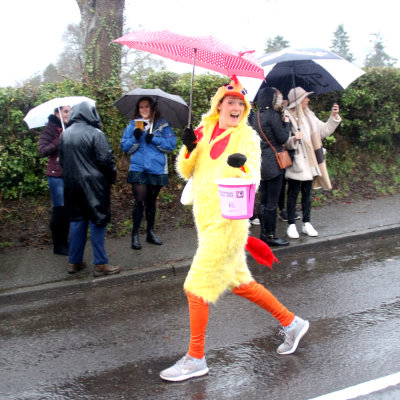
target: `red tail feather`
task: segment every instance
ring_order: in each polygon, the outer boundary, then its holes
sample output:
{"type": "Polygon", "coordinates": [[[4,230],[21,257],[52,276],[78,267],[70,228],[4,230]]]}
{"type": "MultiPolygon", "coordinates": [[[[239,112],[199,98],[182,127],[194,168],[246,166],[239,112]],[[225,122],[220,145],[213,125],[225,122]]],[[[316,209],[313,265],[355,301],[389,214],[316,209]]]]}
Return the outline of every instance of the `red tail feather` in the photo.
{"type": "Polygon", "coordinates": [[[279,260],[275,256],[270,248],[266,243],[259,239],[254,237],[249,236],[247,242],[245,246],[246,250],[249,251],[252,256],[258,263],[262,265],[266,265],[272,269],[273,262],[279,263],[279,260]]]}

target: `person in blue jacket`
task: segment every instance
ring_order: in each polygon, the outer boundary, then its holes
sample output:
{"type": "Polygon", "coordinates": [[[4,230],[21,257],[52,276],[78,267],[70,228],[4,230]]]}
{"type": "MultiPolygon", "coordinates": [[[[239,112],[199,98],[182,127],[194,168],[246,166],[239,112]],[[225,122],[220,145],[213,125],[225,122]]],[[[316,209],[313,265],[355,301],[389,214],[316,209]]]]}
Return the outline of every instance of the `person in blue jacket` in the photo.
{"type": "Polygon", "coordinates": [[[154,232],[154,226],[156,211],[156,201],[161,188],[168,183],[168,169],[167,154],[173,151],[176,146],[176,135],[165,119],[162,118],[157,109],[155,101],[150,97],[143,97],[138,102],[131,121],[125,130],[121,142],[121,149],[130,156],[130,165],[127,182],[131,183],[134,199],[133,213],[132,215],[133,223],[131,248],[136,250],[141,249],[139,237],[139,229],[144,211],[147,223],[147,232],[146,241],[156,245],[162,245],[162,241],[154,232]],[[143,120],[143,129],[137,126],[135,120],[143,120]]]}

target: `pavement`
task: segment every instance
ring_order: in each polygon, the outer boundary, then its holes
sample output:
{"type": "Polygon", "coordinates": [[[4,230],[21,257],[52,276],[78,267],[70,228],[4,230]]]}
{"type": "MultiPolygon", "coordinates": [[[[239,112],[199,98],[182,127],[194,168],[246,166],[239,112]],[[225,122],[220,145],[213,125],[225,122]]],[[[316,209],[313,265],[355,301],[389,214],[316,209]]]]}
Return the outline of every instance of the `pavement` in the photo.
{"type": "MultiPolygon", "coordinates": [[[[84,259],[88,267],[76,274],[67,274],[67,257],[52,254],[52,246],[40,248],[25,247],[0,253],[0,302],[20,297],[37,296],[44,292],[64,293],[77,289],[95,287],[117,283],[149,279],[152,273],[161,278],[176,274],[178,270],[188,269],[197,246],[197,237],[195,228],[187,228],[158,234],[163,241],[162,247],[145,242],[145,236],[141,235],[142,250],[131,250],[130,245],[130,236],[113,239],[106,239],[106,250],[111,264],[121,265],[121,274],[106,277],[96,278],[92,277],[92,253],[90,241],[87,242],[84,259]]],[[[371,200],[362,200],[354,202],[341,201],[336,204],[313,208],[311,214],[312,224],[319,233],[318,237],[309,237],[301,233],[299,239],[290,239],[290,246],[272,249],[279,260],[286,255],[301,251],[320,250],[327,246],[375,237],[400,233],[400,217],[397,209],[400,204],[400,194],[391,196],[384,196],[371,200]]],[[[277,235],[286,239],[287,222],[277,221],[277,235]]],[[[259,237],[259,226],[251,225],[250,235],[259,237]]],[[[296,221],[298,231],[301,232],[301,221],[296,221]]]]}

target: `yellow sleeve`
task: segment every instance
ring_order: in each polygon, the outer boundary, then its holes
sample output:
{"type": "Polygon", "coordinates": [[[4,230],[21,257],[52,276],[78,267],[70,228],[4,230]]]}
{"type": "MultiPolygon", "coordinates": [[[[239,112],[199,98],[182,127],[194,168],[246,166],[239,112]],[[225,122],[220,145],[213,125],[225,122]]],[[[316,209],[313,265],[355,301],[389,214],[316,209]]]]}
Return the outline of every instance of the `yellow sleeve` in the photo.
{"type": "Polygon", "coordinates": [[[180,150],[176,160],[176,170],[181,177],[187,180],[192,176],[193,171],[197,157],[198,153],[198,147],[196,147],[189,155],[186,146],[183,145],[180,150]]]}

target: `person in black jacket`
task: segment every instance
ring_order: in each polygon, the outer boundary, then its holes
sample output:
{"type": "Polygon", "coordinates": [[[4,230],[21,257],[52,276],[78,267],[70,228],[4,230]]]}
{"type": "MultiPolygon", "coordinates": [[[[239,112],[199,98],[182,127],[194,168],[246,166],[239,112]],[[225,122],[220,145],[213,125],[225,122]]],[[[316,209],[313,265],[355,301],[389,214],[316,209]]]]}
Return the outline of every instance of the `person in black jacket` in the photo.
{"type": "Polygon", "coordinates": [[[64,172],[64,192],[67,211],[71,221],[70,226],[70,239],[68,273],[75,273],[85,267],[83,260],[88,228],[90,224],[91,240],[93,250],[94,264],[93,275],[98,276],[113,274],[120,272],[120,266],[109,265],[104,245],[106,226],[110,219],[110,189],[116,178],[116,168],[114,156],[105,135],[100,129],[100,117],[95,107],[86,102],[82,102],[72,107],[67,129],[62,134],[59,148],[60,162],[64,172]]]}
{"type": "Polygon", "coordinates": [[[269,87],[262,88],[257,96],[257,107],[259,111],[254,111],[250,117],[249,121],[251,125],[257,132],[261,139],[261,171],[260,194],[260,203],[258,209],[258,215],[260,222],[260,238],[270,246],[288,246],[289,242],[276,236],[277,208],[281,189],[284,177],[284,170],[281,170],[277,162],[275,153],[264,136],[266,136],[277,152],[282,152],[282,144],[286,143],[289,137],[290,131],[290,125],[288,116],[282,119],[282,104],[283,96],[277,89],[269,87]],[[258,121],[258,112],[261,126],[264,133],[261,132],[258,121]]]}

